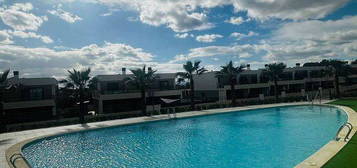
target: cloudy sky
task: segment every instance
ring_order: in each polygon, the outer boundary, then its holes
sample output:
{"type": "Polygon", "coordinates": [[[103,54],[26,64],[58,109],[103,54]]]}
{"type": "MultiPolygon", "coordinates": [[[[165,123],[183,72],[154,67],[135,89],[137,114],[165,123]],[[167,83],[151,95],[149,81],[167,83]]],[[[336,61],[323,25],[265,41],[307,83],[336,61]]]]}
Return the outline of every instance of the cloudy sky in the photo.
{"type": "Polygon", "coordinates": [[[350,60],[357,59],[357,0],[221,0],[68,0],[0,0],[0,71],[9,68],[20,71],[21,76],[32,77],[39,77],[48,76],[61,77],[65,75],[67,69],[76,68],[91,67],[94,74],[110,74],[119,73],[122,67],[133,68],[145,65],[153,67],[161,72],[171,72],[183,69],[181,64],[187,60],[201,60],[207,69],[214,70],[232,59],[236,64],[250,63],[253,68],[259,68],[270,62],[284,62],[291,66],[298,62],[319,61],[323,59],[343,59],[350,60]]]}

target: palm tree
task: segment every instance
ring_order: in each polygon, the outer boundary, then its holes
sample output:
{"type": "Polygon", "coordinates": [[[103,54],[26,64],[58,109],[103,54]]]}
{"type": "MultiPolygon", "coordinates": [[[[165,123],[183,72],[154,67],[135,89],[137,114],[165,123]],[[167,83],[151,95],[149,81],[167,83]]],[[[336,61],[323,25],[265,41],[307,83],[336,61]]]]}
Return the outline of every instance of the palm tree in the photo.
{"type": "Polygon", "coordinates": [[[197,61],[191,62],[193,61],[187,61],[183,66],[185,72],[179,72],[175,75],[179,77],[179,81],[185,80],[188,79],[190,84],[190,94],[191,108],[193,111],[195,107],[194,98],[194,82],[193,75],[200,75],[207,71],[205,68],[200,66],[201,61],[197,61]]]}
{"type": "Polygon", "coordinates": [[[91,78],[90,75],[91,69],[89,68],[86,69],[81,71],[81,70],[72,69],[74,70],[72,71],[68,70],[69,75],[68,73],[67,79],[62,80],[59,82],[65,85],[64,87],[73,90],[74,97],[76,97],[79,102],[80,111],[79,116],[81,124],[82,123],[84,123],[84,109],[85,111],[84,104],[85,94],[84,92],[89,86],[91,78]]]}
{"type": "Polygon", "coordinates": [[[344,61],[333,59],[329,60],[323,60],[321,61],[321,65],[325,66],[329,66],[332,67],[333,71],[334,81],[334,85],[337,98],[341,97],[340,96],[339,79],[340,76],[347,77],[348,73],[349,75],[351,71],[351,68],[347,61],[344,61]]]}
{"type": "MultiPolygon", "coordinates": [[[[327,82],[328,80],[332,75],[333,77],[333,68],[330,66],[329,66],[325,67],[326,68],[320,70],[321,79],[320,82],[320,86],[322,89],[322,78],[326,78],[325,79],[327,82]]],[[[329,97],[331,100],[332,96],[332,95],[330,87],[328,88],[329,90],[329,97]]]]}
{"type": "Polygon", "coordinates": [[[274,88],[275,100],[277,103],[278,99],[278,84],[279,76],[283,73],[286,66],[284,63],[274,63],[266,65],[266,70],[267,74],[269,77],[270,81],[273,81],[274,83],[274,88]]]}
{"type": "Polygon", "coordinates": [[[8,75],[10,70],[8,70],[10,69],[6,70],[1,74],[0,75],[0,118],[1,116],[0,125],[0,132],[2,132],[4,128],[5,122],[3,114],[3,103],[2,105],[3,97],[3,93],[6,87],[6,83],[8,75]]]}
{"type": "Polygon", "coordinates": [[[141,106],[143,115],[147,115],[146,108],[146,94],[147,90],[155,79],[157,79],[157,77],[155,74],[156,70],[150,70],[146,71],[146,66],[143,66],[143,68],[133,69],[129,70],[133,73],[133,76],[125,79],[126,82],[133,83],[139,90],[140,88],[141,98],[141,102],[142,100],[141,106]]]}
{"type": "Polygon", "coordinates": [[[231,92],[232,106],[236,106],[236,97],[235,86],[237,83],[237,78],[238,74],[239,74],[244,71],[245,65],[242,65],[235,67],[233,64],[231,60],[227,65],[223,66],[221,66],[221,70],[216,73],[216,77],[224,77],[228,78],[229,82],[230,82],[231,92]]]}

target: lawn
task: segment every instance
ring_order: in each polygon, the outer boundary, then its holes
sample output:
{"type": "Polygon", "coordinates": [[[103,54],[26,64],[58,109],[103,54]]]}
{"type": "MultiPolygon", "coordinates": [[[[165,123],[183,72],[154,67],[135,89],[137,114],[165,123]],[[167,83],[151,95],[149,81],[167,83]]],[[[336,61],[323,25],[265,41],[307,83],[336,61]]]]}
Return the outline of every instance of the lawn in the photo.
{"type": "MultiPolygon", "coordinates": [[[[340,151],[330,160],[322,167],[324,168],[357,168],[357,135],[356,133],[345,147],[340,151]]],[[[357,99],[346,99],[342,100],[338,100],[330,103],[330,104],[334,104],[347,106],[350,107],[356,111],[357,111],[357,99]]]]}
{"type": "Polygon", "coordinates": [[[351,108],[355,111],[357,112],[357,98],[352,98],[354,99],[350,98],[352,99],[342,99],[338,100],[328,103],[329,104],[341,105],[350,107],[351,108]]]}

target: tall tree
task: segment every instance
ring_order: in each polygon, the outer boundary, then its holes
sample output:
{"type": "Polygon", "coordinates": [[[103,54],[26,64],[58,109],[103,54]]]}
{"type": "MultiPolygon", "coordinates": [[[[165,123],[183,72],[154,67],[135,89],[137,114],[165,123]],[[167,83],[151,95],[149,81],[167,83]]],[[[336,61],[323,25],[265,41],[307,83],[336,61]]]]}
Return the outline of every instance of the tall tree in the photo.
{"type": "Polygon", "coordinates": [[[142,100],[141,106],[143,115],[147,115],[146,108],[146,94],[147,90],[153,82],[153,81],[157,79],[157,77],[155,74],[156,70],[150,70],[146,71],[146,66],[142,67],[144,68],[133,69],[129,70],[133,73],[133,76],[125,79],[127,82],[132,83],[139,89],[140,89],[141,97],[141,102],[142,100]]]}
{"type": "Polygon", "coordinates": [[[332,67],[333,71],[334,81],[335,92],[338,99],[340,96],[339,78],[342,77],[348,78],[347,77],[351,72],[351,68],[347,61],[344,61],[333,59],[330,60],[323,60],[321,61],[321,65],[325,66],[329,66],[332,67]]]}
{"type": "Polygon", "coordinates": [[[221,70],[217,72],[216,73],[216,77],[221,78],[227,78],[229,81],[231,89],[231,92],[232,106],[236,106],[236,97],[235,86],[237,83],[237,77],[240,73],[244,71],[245,65],[242,65],[235,67],[232,62],[231,60],[229,63],[224,66],[221,66],[221,70]]]}
{"type": "Polygon", "coordinates": [[[265,71],[266,69],[267,74],[269,77],[270,81],[273,81],[274,83],[274,89],[275,101],[278,102],[278,84],[279,76],[283,73],[285,68],[286,68],[286,64],[282,63],[272,63],[267,65],[265,71]]]}
{"type": "Polygon", "coordinates": [[[194,81],[193,76],[196,75],[200,75],[207,71],[205,68],[200,66],[201,61],[197,61],[191,62],[193,61],[187,61],[183,66],[185,72],[179,72],[175,75],[180,78],[178,79],[181,81],[187,79],[189,80],[190,86],[190,95],[191,109],[193,110],[195,109],[194,94],[195,89],[194,88],[194,81]]]}
{"type": "Polygon", "coordinates": [[[80,109],[79,114],[80,122],[83,123],[84,123],[85,109],[84,105],[85,95],[85,90],[88,89],[90,82],[91,79],[90,74],[91,70],[92,69],[88,68],[84,70],[79,70],[73,69],[72,71],[68,70],[69,75],[68,73],[67,79],[61,80],[60,83],[64,84],[65,89],[66,88],[73,89],[74,93],[73,91],[74,97],[76,97],[78,101],[79,99],[79,105],[80,109]]]}
{"type": "Polygon", "coordinates": [[[6,87],[7,87],[6,83],[8,75],[10,71],[9,69],[7,70],[6,70],[2,73],[0,75],[0,118],[1,116],[0,123],[0,132],[5,131],[3,130],[5,125],[6,125],[5,123],[5,119],[3,113],[3,103],[2,105],[3,98],[3,93],[6,87]]]}
{"type": "MultiPolygon", "coordinates": [[[[326,66],[325,68],[320,70],[321,79],[320,82],[320,86],[322,89],[322,78],[325,78],[325,81],[328,81],[331,76],[333,76],[333,68],[330,66],[326,66]]],[[[328,88],[329,92],[329,97],[331,100],[332,96],[332,95],[330,87],[328,88]]]]}

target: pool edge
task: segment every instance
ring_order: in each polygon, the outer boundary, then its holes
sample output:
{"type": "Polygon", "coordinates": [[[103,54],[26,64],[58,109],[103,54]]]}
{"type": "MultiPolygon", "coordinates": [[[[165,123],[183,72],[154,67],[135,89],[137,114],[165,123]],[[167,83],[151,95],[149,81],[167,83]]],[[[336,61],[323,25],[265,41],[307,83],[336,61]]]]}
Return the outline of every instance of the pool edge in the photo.
{"type": "MultiPolygon", "coordinates": [[[[135,124],[148,122],[164,120],[171,119],[164,115],[160,115],[153,117],[139,117],[126,119],[122,119],[100,122],[88,123],[89,127],[78,127],[73,129],[58,131],[52,134],[48,134],[27,139],[19,142],[6,149],[5,154],[6,159],[7,163],[10,168],[15,168],[10,161],[10,157],[15,154],[19,154],[18,160],[16,158],[16,168],[30,168],[30,166],[22,154],[22,149],[27,145],[33,142],[47,137],[58,136],[69,133],[84,131],[93,130],[103,128],[125,125],[135,124]],[[99,126],[95,124],[106,123],[108,122],[112,123],[105,126],[99,126]]],[[[273,104],[257,105],[240,107],[215,109],[196,111],[192,111],[180,113],[177,113],[177,118],[184,118],[198,116],[217,114],[238,111],[258,109],[276,107],[291,106],[300,105],[311,105],[307,102],[297,102],[295,103],[287,103],[273,104]]],[[[323,152],[328,147],[335,145],[334,143],[330,144],[333,141],[331,141],[327,144],[326,144],[316,152],[305,160],[297,165],[296,168],[300,168],[305,167],[312,168],[320,167],[324,164],[341,150],[345,143],[329,158],[325,157],[320,157],[319,153],[323,152]],[[318,164],[314,165],[311,167],[311,163],[315,163],[314,161],[315,159],[324,161],[322,165],[318,166],[318,164]]],[[[348,122],[357,123],[357,114],[352,113],[347,111],[351,110],[354,112],[353,110],[343,106],[323,104],[315,104],[313,105],[331,106],[336,107],[340,109],[346,113],[348,117],[348,122]],[[355,119],[351,122],[350,119],[355,119]]],[[[356,131],[355,129],[352,133],[352,136],[356,131]]],[[[76,126],[75,124],[71,126],[76,126]]]]}
{"type": "MultiPolygon", "coordinates": [[[[349,138],[347,142],[344,142],[342,138],[338,141],[332,140],[330,141],[313,154],[311,155],[303,161],[294,167],[296,168],[319,168],[323,166],[324,165],[338,153],[349,141],[350,140],[349,138]]],[[[356,133],[357,129],[356,130],[357,124],[357,113],[352,109],[346,106],[335,105],[329,104],[324,104],[322,105],[336,107],[340,109],[346,113],[348,117],[347,122],[351,123],[353,125],[353,129],[350,135],[351,138],[355,133],[356,133]]],[[[342,131],[339,134],[340,137],[346,135],[346,133],[342,131]]]]}

